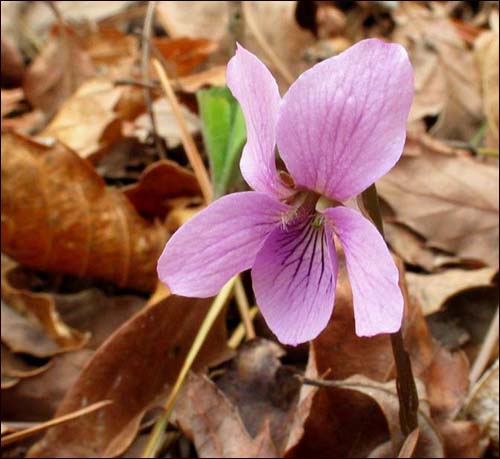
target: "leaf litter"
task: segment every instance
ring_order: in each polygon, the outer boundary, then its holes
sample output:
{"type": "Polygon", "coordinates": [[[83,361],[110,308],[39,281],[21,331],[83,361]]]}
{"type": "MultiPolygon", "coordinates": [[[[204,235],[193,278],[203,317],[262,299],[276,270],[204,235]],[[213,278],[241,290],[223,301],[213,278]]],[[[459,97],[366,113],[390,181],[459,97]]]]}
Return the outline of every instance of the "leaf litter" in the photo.
{"type": "MultiPolygon", "coordinates": [[[[234,298],[216,321],[181,392],[160,453],[165,457],[480,457],[498,457],[498,350],[487,356],[484,376],[471,387],[470,370],[486,346],[484,341],[498,303],[498,93],[498,5],[483,2],[321,2],[249,2],[172,2],[158,2],[151,41],[177,94],[184,120],[208,170],[216,196],[246,188],[236,171],[246,135],[237,106],[225,87],[225,67],[237,40],[264,60],[276,75],[282,92],[288,88],[287,75],[295,76],[318,61],[336,54],[365,37],[377,37],[405,45],[415,71],[415,93],[403,158],[377,185],[382,203],[387,240],[398,261],[406,306],[403,335],[418,382],[420,402],[419,429],[406,438],[400,430],[394,366],[389,336],[355,337],[351,293],[341,265],[334,316],[325,331],[309,344],[296,348],[280,346],[256,316],[257,338],[238,345],[233,353],[226,342],[241,321],[234,298]],[[304,377],[331,385],[319,388],[302,383],[304,377]]],[[[2,2],[2,54],[2,436],[10,433],[15,422],[32,427],[109,399],[113,403],[49,429],[42,437],[31,437],[4,450],[26,457],[88,457],[141,455],[164,403],[212,301],[176,297],[156,279],[156,262],[167,238],[204,206],[200,186],[184,150],[181,131],[151,62],[149,89],[143,86],[140,39],[146,8],[138,2],[119,2],[105,9],[86,2],[52,2],[53,8],[33,2],[23,9],[14,2],[2,2]],[[156,150],[155,134],[165,143],[167,159],[156,150]],[[148,110],[143,91],[150,90],[154,105],[148,110]],[[158,132],[153,131],[151,116],[155,116],[158,132]]],[[[252,288],[244,275],[244,287],[251,305],[252,288]]]]}

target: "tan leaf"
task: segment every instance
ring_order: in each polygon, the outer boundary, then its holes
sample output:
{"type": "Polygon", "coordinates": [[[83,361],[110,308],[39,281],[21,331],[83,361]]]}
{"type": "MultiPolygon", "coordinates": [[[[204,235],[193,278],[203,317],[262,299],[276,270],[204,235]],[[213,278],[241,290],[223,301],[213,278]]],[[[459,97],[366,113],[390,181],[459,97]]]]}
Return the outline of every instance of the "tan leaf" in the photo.
{"type": "Polygon", "coordinates": [[[122,96],[124,87],[116,87],[109,81],[102,78],[95,78],[86,81],[64,102],[51,122],[39,135],[43,137],[54,137],[78,153],[81,157],[95,160],[121,137],[121,122],[115,110],[122,96]]]}
{"type": "Polygon", "coordinates": [[[498,168],[477,162],[470,158],[440,154],[435,151],[423,150],[421,155],[410,157],[404,155],[395,167],[379,181],[377,187],[380,195],[394,211],[396,220],[408,226],[427,239],[427,245],[456,254],[464,259],[478,260],[493,267],[498,267],[498,217],[499,207],[498,184],[498,168]]]}
{"type": "Polygon", "coordinates": [[[54,114],[58,108],[78,87],[84,80],[93,75],[94,71],[89,55],[85,52],[75,31],[68,27],[64,28],[54,27],[49,39],[44,47],[28,68],[24,78],[23,87],[27,98],[33,106],[41,109],[50,116],[54,114]]]}
{"type": "Polygon", "coordinates": [[[201,194],[197,179],[192,172],[172,161],[164,159],[156,162],[147,167],[142,173],[137,183],[122,188],[122,190],[132,203],[141,215],[151,218],[154,217],[164,218],[170,209],[167,200],[184,196],[185,197],[201,194]]]}
{"type": "MultiPolygon", "coordinates": [[[[192,299],[173,296],[142,311],[119,328],[97,351],[76,382],[66,394],[55,415],[61,416],[92,403],[111,398],[114,403],[95,415],[89,415],[74,422],[56,427],[47,433],[44,438],[33,447],[27,457],[67,457],[83,457],[96,456],[113,457],[125,451],[135,437],[141,420],[146,410],[168,393],[168,385],[173,383],[205,315],[211,303],[211,299],[192,299]]],[[[201,370],[210,364],[217,364],[227,355],[225,321],[222,314],[212,329],[195,363],[195,370],[201,370]]]]}
{"type": "Polygon", "coordinates": [[[279,457],[270,435],[269,423],[265,422],[260,432],[253,438],[246,429],[240,417],[237,407],[231,403],[212,381],[203,376],[191,374],[184,390],[184,394],[176,410],[177,421],[185,432],[189,432],[195,445],[199,457],[204,458],[216,457],[227,458],[237,458],[241,457],[254,458],[264,458],[279,457]]]}
{"type": "Polygon", "coordinates": [[[489,436],[493,447],[493,452],[498,458],[499,450],[499,361],[497,360],[475,385],[467,402],[464,407],[463,412],[464,415],[474,420],[487,430],[489,436]]]}
{"type": "Polygon", "coordinates": [[[481,77],[483,97],[483,109],[487,119],[490,131],[494,140],[493,146],[499,148],[499,36],[498,31],[485,31],[476,40],[474,44],[476,58],[479,66],[479,70],[481,77]]]}
{"type": "Polygon", "coordinates": [[[493,278],[497,270],[490,268],[484,268],[476,270],[449,269],[440,273],[432,274],[418,274],[410,272],[406,272],[406,281],[409,293],[421,307],[424,315],[432,314],[440,309],[445,302],[453,296],[465,290],[477,287],[490,286],[493,278]]]}
{"type": "Polygon", "coordinates": [[[62,352],[66,352],[80,348],[88,341],[89,335],[81,332],[68,326],[61,318],[56,309],[53,297],[44,293],[35,293],[30,290],[30,284],[28,276],[18,267],[12,267],[2,271],[2,341],[6,343],[13,352],[23,352],[38,357],[48,357],[62,352]]]}
{"type": "Polygon", "coordinates": [[[403,2],[400,8],[395,10],[394,16],[397,26],[392,39],[402,43],[407,48],[415,70],[415,96],[409,120],[420,119],[427,115],[439,115],[438,121],[431,131],[439,138],[469,140],[479,128],[482,118],[480,91],[480,79],[474,61],[474,57],[458,34],[456,29],[442,5],[434,3],[428,8],[418,2],[403,2]]]}
{"type": "Polygon", "coordinates": [[[226,65],[220,65],[209,68],[210,69],[179,78],[179,79],[173,82],[183,91],[189,93],[194,93],[203,87],[208,86],[224,86],[226,83],[226,65]]]}
{"type": "Polygon", "coordinates": [[[90,164],[62,144],[46,146],[14,133],[4,133],[2,137],[2,251],[24,265],[42,270],[104,279],[113,282],[122,287],[128,287],[146,291],[152,290],[157,282],[156,262],[166,240],[165,230],[160,226],[151,224],[141,218],[120,190],[107,188],[90,164]]]}

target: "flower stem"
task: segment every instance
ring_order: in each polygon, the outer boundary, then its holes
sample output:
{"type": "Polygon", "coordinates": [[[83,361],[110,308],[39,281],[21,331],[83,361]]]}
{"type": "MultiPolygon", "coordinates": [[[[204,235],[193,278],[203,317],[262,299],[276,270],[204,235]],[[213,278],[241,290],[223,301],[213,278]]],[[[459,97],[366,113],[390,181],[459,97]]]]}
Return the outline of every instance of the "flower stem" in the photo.
{"type": "MultiPolygon", "coordinates": [[[[412,371],[409,355],[405,349],[401,329],[397,332],[391,334],[391,344],[396,367],[397,375],[396,382],[400,408],[399,413],[400,422],[402,431],[405,435],[409,435],[414,429],[418,427],[418,395],[415,382],[412,371]]],[[[362,193],[362,201],[364,206],[370,217],[382,236],[384,237],[383,221],[382,220],[375,183],[362,193]]]]}

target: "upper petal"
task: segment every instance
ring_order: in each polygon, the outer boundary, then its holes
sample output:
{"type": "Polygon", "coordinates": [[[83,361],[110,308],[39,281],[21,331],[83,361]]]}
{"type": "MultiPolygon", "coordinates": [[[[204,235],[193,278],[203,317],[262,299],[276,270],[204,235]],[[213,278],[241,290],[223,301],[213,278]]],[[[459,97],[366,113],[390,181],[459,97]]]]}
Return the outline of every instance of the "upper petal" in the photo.
{"type": "Polygon", "coordinates": [[[323,61],[301,75],[284,96],[277,126],[277,141],[280,154],[296,183],[342,202],[358,194],[391,169],[401,155],[406,135],[406,122],[413,95],[413,72],[405,49],[397,44],[388,44],[376,39],[368,39],[358,43],[339,55],[323,61]]]}
{"type": "Polygon", "coordinates": [[[185,296],[200,297],[214,296],[232,276],[252,266],[256,255],[266,237],[280,221],[281,215],[288,207],[262,193],[254,192],[242,192],[224,196],[196,215],[173,234],[158,261],[158,273],[161,280],[168,285],[173,293],[185,296]]]}
{"type": "Polygon", "coordinates": [[[371,336],[382,333],[392,333],[398,331],[401,326],[404,308],[404,303],[402,293],[398,284],[399,278],[398,270],[383,238],[372,223],[355,210],[345,207],[337,207],[324,210],[327,221],[336,233],[343,247],[353,298],[356,332],[357,336],[371,336]]]}
{"type": "Polygon", "coordinates": [[[285,228],[279,227],[272,232],[257,255],[252,270],[253,287],[258,305],[268,325],[282,343],[294,345],[313,339],[326,327],[333,309],[335,288],[337,275],[337,258],[333,247],[332,234],[328,228],[313,226],[309,218],[300,220],[285,228]]]}
{"type": "Polygon", "coordinates": [[[250,186],[257,191],[267,192],[277,196],[283,196],[287,194],[286,189],[281,183],[277,174],[275,159],[276,125],[280,103],[280,97],[278,87],[274,78],[264,64],[254,55],[238,44],[235,56],[229,62],[227,68],[227,84],[234,96],[240,104],[245,118],[247,134],[247,141],[242,154],[240,165],[242,175],[250,186]]]}

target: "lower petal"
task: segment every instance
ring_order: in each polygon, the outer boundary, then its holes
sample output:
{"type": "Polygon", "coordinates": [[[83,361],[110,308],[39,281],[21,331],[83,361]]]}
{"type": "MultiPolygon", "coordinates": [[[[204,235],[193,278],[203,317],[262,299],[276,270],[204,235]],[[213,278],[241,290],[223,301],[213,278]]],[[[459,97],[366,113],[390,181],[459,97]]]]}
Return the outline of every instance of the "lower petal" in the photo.
{"type": "Polygon", "coordinates": [[[238,273],[251,267],[257,254],[268,234],[280,223],[282,214],[289,208],[265,194],[256,192],[243,192],[227,195],[217,200],[190,220],[173,234],[158,261],[158,273],[161,280],[166,283],[174,294],[195,297],[209,297],[215,295],[230,278],[238,273]]]}
{"type": "Polygon", "coordinates": [[[402,321],[404,306],[403,296],[398,283],[399,279],[399,272],[383,238],[372,223],[355,210],[344,207],[335,207],[324,211],[327,221],[337,235],[343,247],[353,297],[356,332],[357,336],[372,336],[382,333],[393,333],[400,329],[402,321]]]}
{"type": "Polygon", "coordinates": [[[252,271],[252,280],[257,303],[268,325],[282,343],[294,345],[314,339],[326,326],[333,311],[335,287],[337,274],[337,261],[331,231],[323,226],[318,227],[313,224],[312,217],[307,217],[285,227],[278,227],[270,234],[256,257],[252,271]]]}

